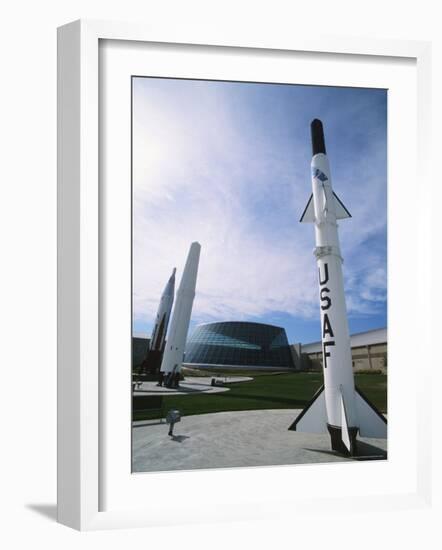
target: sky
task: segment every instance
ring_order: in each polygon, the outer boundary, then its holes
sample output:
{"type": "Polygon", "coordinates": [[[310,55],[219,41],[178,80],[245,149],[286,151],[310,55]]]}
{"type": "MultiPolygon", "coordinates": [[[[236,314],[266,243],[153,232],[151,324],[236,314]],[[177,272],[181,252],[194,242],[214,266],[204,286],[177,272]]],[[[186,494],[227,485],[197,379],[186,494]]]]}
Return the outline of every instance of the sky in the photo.
{"type": "Polygon", "coordinates": [[[290,343],[320,341],[320,319],[313,225],[298,223],[311,192],[310,164],[311,160],[310,121],[319,117],[323,123],[333,188],[353,217],[339,222],[339,229],[350,334],[387,326],[387,94],[386,90],[252,83],[166,79],[135,77],[133,83],[133,334],[150,335],[162,291],[173,269],[177,268],[177,289],[190,245],[194,240],[201,243],[201,255],[190,330],[198,323],[237,320],[267,323],[285,327],[290,343]]]}

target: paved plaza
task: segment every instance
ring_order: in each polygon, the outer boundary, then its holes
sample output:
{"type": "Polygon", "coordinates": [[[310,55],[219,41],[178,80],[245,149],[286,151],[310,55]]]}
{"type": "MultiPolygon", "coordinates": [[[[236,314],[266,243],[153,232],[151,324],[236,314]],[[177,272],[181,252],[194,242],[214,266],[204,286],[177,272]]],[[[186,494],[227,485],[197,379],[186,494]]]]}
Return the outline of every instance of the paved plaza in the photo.
{"type": "MultiPolygon", "coordinates": [[[[176,423],[173,437],[168,436],[168,425],[157,421],[143,421],[135,422],[133,428],[133,472],[180,470],[292,464],[339,462],[353,459],[341,457],[330,450],[330,439],[328,434],[311,434],[289,431],[288,428],[299,413],[299,409],[279,409],[252,411],[225,412],[183,417],[180,423],[176,423]]],[[[359,444],[361,459],[386,458],[387,439],[362,439],[359,444]]]]}

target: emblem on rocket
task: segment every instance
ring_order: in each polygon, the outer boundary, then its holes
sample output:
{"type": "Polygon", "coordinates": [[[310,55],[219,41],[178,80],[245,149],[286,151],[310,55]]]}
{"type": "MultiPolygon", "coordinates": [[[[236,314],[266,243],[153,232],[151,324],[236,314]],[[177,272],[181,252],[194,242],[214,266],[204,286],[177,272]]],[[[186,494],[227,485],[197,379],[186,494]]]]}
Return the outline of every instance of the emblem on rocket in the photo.
{"type": "Polygon", "coordinates": [[[366,398],[355,386],[352,364],[351,347],[347,316],[342,268],[343,261],[339,242],[337,220],[351,217],[350,213],[333,191],[328,158],[326,152],[323,128],[321,121],[316,119],[311,122],[312,154],[311,168],[312,178],[312,193],[299,222],[314,224],[316,246],[314,250],[318,269],[318,274],[324,383],[307,406],[299,415],[289,429],[303,432],[330,433],[332,449],[346,455],[353,456],[357,454],[357,436],[387,438],[387,420],[366,398]]]}

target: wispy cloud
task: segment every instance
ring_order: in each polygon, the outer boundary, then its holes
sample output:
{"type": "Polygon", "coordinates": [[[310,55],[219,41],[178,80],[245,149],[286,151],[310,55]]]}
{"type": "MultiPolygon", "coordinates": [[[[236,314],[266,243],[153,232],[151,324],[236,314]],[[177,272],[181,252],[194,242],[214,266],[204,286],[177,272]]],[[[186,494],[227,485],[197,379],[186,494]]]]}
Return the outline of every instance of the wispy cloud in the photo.
{"type": "MultiPolygon", "coordinates": [[[[261,318],[279,312],[308,319],[317,316],[317,291],[315,263],[313,257],[313,227],[299,224],[298,220],[310,193],[308,120],[316,115],[308,98],[310,89],[271,87],[222,83],[188,82],[136,79],[134,86],[134,315],[136,321],[148,325],[154,317],[160,293],[173,267],[178,267],[178,281],[191,241],[198,240],[202,246],[197,291],[193,312],[194,321],[261,318]]],[[[348,308],[354,314],[369,315],[371,311],[385,307],[386,291],[385,256],[386,209],[385,202],[385,121],[377,122],[361,98],[356,97],[345,117],[358,120],[374,134],[365,144],[365,154],[351,156],[347,148],[331,161],[337,190],[353,214],[353,220],[341,224],[342,243],[345,254],[345,274],[348,290],[348,308]],[[368,242],[371,248],[361,252],[368,242]]],[[[346,104],[318,94],[316,100],[331,134],[339,129],[339,113],[346,104]]]]}

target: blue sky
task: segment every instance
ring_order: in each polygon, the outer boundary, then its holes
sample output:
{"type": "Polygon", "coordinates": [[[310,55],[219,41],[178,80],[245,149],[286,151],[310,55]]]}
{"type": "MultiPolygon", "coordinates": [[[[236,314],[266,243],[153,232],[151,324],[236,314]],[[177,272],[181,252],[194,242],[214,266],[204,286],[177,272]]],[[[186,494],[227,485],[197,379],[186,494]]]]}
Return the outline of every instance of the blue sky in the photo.
{"type": "Polygon", "coordinates": [[[313,225],[298,223],[311,191],[310,168],[311,155],[310,122],[315,117],[323,121],[334,189],[353,216],[339,224],[350,333],[386,326],[387,290],[387,94],[385,90],[144,78],[133,78],[133,204],[134,208],[133,277],[134,333],[150,334],[160,295],[173,267],[177,267],[178,285],[190,243],[196,239],[202,246],[196,294],[191,324],[214,321],[248,320],[285,326],[290,341],[306,343],[320,339],[320,328],[313,225]]]}

